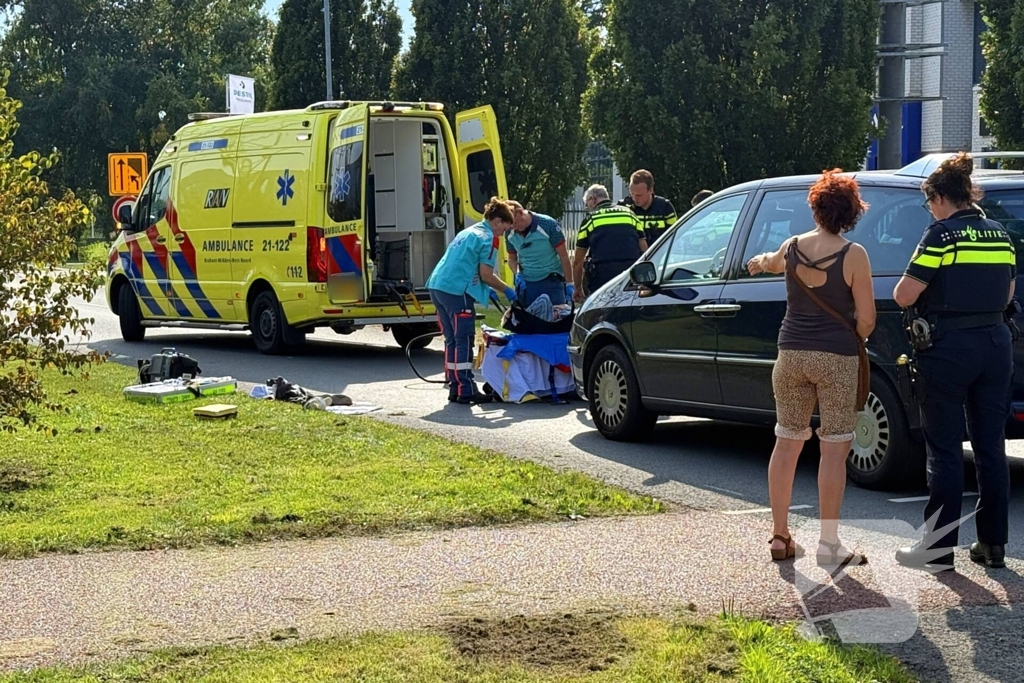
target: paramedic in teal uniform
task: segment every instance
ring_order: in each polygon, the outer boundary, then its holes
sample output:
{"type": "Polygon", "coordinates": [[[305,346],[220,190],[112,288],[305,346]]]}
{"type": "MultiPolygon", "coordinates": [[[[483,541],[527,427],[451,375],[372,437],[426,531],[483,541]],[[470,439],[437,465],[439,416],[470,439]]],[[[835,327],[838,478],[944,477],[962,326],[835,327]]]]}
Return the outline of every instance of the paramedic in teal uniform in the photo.
{"type": "Polygon", "coordinates": [[[479,391],[474,382],[472,370],[472,349],[475,332],[475,305],[493,299],[497,300],[497,292],[504,293],[510,302],[515,300],[515,290],[500,279],[495,272],[498,261],[501,235],[513,227],[514,209],[508,202],[493,196],[484,209],[484,220],[459,232],[432,273],[427,283],[445,341],[445,382],[449,389],[449,401],[461,404],[490,403],[491,397],[479,391]]]}
{"type": "Polygon", "coordinates": [[[506,234],[509,267],[515,276],[515,286],[519,303],[526,309],[542,294],[548,295],[553,305],[564,305],[574,294],[571,266],[563,232],[558,222],[550,216],[526,210],[519,202],[511,201],[514,211],[513,229],[506,234]]]}

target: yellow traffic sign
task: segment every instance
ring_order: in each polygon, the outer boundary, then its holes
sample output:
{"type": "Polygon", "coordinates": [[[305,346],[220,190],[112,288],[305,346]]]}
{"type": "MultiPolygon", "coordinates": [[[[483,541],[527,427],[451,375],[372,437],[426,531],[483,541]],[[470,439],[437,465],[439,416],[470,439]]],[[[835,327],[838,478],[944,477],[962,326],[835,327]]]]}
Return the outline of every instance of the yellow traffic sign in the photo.
{"type": "Polygon", "coordinates": [[[148,161],[146,153],[114,153],[108,155],[108,186],[110,196],[119,196],[133,194],[138,194],[141,190],[148,171],[148,161]]]}

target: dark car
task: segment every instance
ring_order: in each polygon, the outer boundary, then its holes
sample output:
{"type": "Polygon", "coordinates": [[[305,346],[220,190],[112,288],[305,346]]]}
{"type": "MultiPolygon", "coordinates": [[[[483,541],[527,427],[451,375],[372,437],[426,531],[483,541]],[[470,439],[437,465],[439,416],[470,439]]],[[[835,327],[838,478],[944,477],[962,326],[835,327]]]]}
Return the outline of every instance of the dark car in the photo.
{"type": "MultiPolygon", "coordinates": [[[[721,191],[684,215],[631,269],[591,296],[576,315],[569,348],[577,390],[589,399],[592,417],[599,431],[610,440],[641,440],[650,434],[659,415],[680,415],[773,425],[775,418],[771,374],[777,354],[777,337],[785,311],[786,289],[783,275],[748,275],[744,266],[752,256],[777,249],[788,237],[811,230],[814,224],[807,200],[808,189],[819,176],[798,176],[751,182],[721,191]]],[[[933,156],[893,173],[867,172],[855,174],[870,208],[848,237],[866,248],[871,260],[878,313],[877,327],[867,344],[872,366],[871,395],[859,418],[848,464],[850,479],[867,488],[900,488],[922,481],[924,469],[919,415],[900,355],[913,356],[904,332],[902,312],[892,299],[892,291],[932,218],[924,206],[919,184],[944,156],[933,156]]],[[[1001,222],[1013,236],[1019,260],[1024,258],[1024,175],[1020,171],[977,170],[976,182],[986,193],[981,205],[989,217],[1001,222]]],[[[1012,420],[1024,420],[1024,375],[1014,379],[1012,420]]],[[[1019,367],[1024,367],[1024,341],[1014,348],[1019,367]]],[[[1024,262],[1017,269],[1024,277],[1024,262]]]]}

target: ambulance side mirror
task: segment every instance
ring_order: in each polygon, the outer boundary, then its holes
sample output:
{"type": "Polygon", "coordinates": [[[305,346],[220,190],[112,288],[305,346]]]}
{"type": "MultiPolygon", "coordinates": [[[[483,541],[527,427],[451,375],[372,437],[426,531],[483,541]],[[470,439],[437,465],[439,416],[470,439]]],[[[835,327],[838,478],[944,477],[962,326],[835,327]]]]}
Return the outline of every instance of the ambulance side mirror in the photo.
{"type": "Polygon", "coordinates": [[[118,215],[118,223],[121,230],[131,225],[132,219],[132,207],[129,205],[124,205],[119,208],[118,215]]]}

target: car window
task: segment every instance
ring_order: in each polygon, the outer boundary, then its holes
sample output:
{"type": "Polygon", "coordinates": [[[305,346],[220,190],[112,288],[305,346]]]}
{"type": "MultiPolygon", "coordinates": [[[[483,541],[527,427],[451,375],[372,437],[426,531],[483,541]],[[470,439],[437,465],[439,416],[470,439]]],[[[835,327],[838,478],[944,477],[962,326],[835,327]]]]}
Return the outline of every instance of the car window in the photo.
{"type": "Polygon", "coordinates": [[[1019,190],[1003,190],[986,193],[980,204],[988,217],[1002,224],[1010,234],[1016,250],[1018,273],[1024,275],[1024,189],[1019,190]]]}
{"type": "Polygon", "coordinates": [[[662,283],[716,279],[720,278],[731,236],[737,224],[739,216],[747,197],[745,193],[726,197],[708,205],[682,223],[673,231],[665,260],[661,279],[662,283]]]}
{"type": "MultiPolygon", "coordinates": [[[[852,241],[862,245],[868,253],[874,275],[898,275],[903,273],[924,231],[933,220],[923,205],[923,196],[920,191],[908,188],[869,187],[861,187],[862,198],[870,205],[868,210],[854,229],[845,236],[852,241]]],[[[758,209],[744,251],[743,264],[758,254],[777,251],[789,237],[805,233],[814,228],[814,221],[807,200],[808,189],[767,191],[758,209]]],[[[749,277],[744,268],[740,276],[749,277]]],[[[755,277],[773,276],[763,274],[755,277]]]]}

